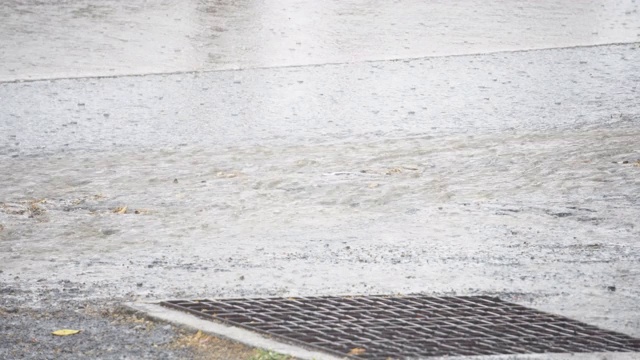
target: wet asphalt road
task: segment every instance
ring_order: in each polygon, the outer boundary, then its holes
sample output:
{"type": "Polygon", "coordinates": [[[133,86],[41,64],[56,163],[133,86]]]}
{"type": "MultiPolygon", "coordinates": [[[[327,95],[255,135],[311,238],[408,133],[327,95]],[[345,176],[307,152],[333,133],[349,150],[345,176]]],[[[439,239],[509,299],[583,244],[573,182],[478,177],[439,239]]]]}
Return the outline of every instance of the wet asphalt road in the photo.
{"type": "Polygon", "coordinates": [[[157,73],[336,63],[355,63],[367,61],[522,50],[636,42],[640,40],[640,5],[635,1],[556,0],[503,2],[497,1],[466,0],[457,2],[409,0],[399,1],[281,0],[243,1],[223,0],[101,0],[83,0],[70,2],[10,0],[0,3],[0,49],[3,65],[0,69],[0,80],[8,80],[157,73]]]}
{"type": "MultiPolygon", "coordinates": [[[[431,294],[490,294],[640,337],[640,100],[640,25],[636,1],[584,2],[489,3],[470,1],[450,5],[438,2],[371,3],[309,2],[152,2],[85,1],[67,5],[12,1],[0,4],[0,56],[0,271],[2,317],[16,345],[0,344],[0,357],[23,355],[38,358],[54,355],[49,340],[25,346],[35,336],[45,336],[67,312],[84,316],[74,324],[91,326],[96,339],[120,342],[119,331],[77,310],[88,305],[109,308],[119,301],[187,297],[426,293],[431,294]],[[40,316],[48,319],[36,332],[28,326],[40,316]]],[[[137,350],[102,349],[97,357],[182,357],[172,349],[145,354],[144,349],[171,338],[169,328],[147,339],[141,333],[137,350]]],[[[68,356],[82,356],[83,347],[68,356]]]]}

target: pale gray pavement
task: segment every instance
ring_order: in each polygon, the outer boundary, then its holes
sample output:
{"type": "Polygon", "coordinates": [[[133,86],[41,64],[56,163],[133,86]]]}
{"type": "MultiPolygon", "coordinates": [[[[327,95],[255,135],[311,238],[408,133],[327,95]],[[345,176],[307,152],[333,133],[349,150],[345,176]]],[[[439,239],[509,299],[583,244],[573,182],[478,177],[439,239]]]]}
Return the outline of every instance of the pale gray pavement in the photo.
{"type": "MultiPolygon", "coordinates": [[[[105,307],[121,301],[179,297],[258,296],[386,293],[489,294],[640,337],[640,122],[640,4],[634,1],[584,2],[404,2],[226,1],[84,1],[72,3],[10,1],[0,4],[0,110],[0,307],[25,309],[22,316],[4,314],[15,324],[0,330],[27,329],[32,310],[50,319],[88,303],[105,307]],[[112,210],[127,205],[126,215],[112,210]]],[[[19,352],[36,358],[51,351],[43,341],[34,353],[19,352]]],[[[103,351],[102,357],[120,358],[124,353],[103,351]]],[[[0,354],[22,349],[2,344],[0,354]]],[[[151,345],[140,336],[140,349],[151,345]]],[[[165,357],[182,356],[165,349],[165,357]]],[[[117,332],[104,326],[103,335],[117,332]]]]}
{"type": "Polygon", "coordinates": [[[365,61],[592,45],[640,41],[640,15],[637,1],[627,0],[607,1],[585,0],[497,1],[465,0],[452,2],[443,0],[348,1],[274,0],[245,1],[223,0],[104,0],[52,1],[7,0],[0,3],[0,56],[3,65],[0,69],[0,80],[9,80],[153,73],[336,63],[355,63],[365,61]]]}

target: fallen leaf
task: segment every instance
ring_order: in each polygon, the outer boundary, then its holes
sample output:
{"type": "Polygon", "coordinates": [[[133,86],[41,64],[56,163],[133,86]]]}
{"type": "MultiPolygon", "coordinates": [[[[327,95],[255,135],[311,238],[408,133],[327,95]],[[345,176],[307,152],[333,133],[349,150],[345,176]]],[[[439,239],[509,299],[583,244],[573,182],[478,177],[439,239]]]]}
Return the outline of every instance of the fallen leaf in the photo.
{"type": "Polygon", "coordinates": [[[637,160],[634,164],[635,167],[640,167],[640,160],[637,160]]]}
{"type": "Polygon", "coordinates": [[[80,330],[66,329],[61,329],[52,332],[52,335],[61,336],[65,336],[74,335],[80,333],[80,330]]]}
{"type": "Polygon", "coordinates": [[[119,214],[125,214],[127,210],[127,206],[126,205],[122,207],[118,207],[113,210],[114,213],[119,214]]]}
{"type": "Polygon", "coordinates": [[[367,351],[363,348],[352,348],[348,353],[348,355],[361,355],[365,353],[367,351]]]}

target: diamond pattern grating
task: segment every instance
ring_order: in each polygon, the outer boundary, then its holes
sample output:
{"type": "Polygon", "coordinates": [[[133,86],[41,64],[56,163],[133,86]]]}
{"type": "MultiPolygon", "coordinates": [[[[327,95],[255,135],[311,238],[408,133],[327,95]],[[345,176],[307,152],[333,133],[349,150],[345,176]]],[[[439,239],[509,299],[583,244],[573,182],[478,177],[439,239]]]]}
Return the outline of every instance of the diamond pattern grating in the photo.
{"type": "Polygon", "coordinates": [[[640,340],[618,333],[605,330],[567,318],[542,312],[495,298],[482,296],[471,297],[381,296],[358,296],[354,297],[320,297],[165,301],[162,305],[193,313],[199,316],[224,322],[343,357],[359,359],[400,359],[418,357],[441,356],[592,352],[629,352],[640,351],[640,340]]]}

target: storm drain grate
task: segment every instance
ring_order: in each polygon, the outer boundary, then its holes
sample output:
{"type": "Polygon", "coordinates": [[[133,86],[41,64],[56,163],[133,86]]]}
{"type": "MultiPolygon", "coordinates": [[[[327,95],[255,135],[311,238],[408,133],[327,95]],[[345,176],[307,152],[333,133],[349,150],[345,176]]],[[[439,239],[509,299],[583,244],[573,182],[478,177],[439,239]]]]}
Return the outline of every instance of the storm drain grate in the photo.
{"type": "Polygon", "coordinates": [[[161,304],[208,318],[218,320],[337,355],[361,359],[393,359],[435,356],[484,355],[541,353],[598,352],[629,352],[640,351],[640,340],[619,333],[603,330],[596,327],[560,316],[549,314],[491,297],[479,296],[470,297],[382,296],[357,296],[353,297],[318,297],[168,301],[161,304]]]}

